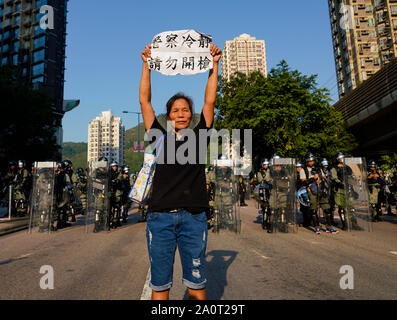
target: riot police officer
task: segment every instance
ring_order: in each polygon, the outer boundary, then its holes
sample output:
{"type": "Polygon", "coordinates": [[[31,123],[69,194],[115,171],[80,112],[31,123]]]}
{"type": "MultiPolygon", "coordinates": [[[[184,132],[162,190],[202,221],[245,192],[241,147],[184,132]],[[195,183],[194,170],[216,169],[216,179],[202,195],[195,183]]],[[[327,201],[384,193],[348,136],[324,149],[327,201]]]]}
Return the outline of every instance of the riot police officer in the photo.
{"type": "MultiPolygon", "coordinates": [[[[91,173],[90,177],[91,181],[90,186],[93,188],[89,191],[93,193],[89,197],[89,201],[93,201],[92,208],[93,206],[93,213],[95,217],[94,229],[93,232],[97,233],[105,230],[110,231],[111,218],[110,215],[110,199],[108,193],[109,179],[110,177],[108,169],[108,161],[106,157],[102,157],[98,159],[98,163],[104,164],[94,169],[91,173]],[[94,189],[94,185],[96,188],[94,189]]],[[[91,205],[88,207],[91,208],[91,205]]]]}
{"type": "Polygon", "coordinates": [[[80,199],[82,207],[82,214],[85,215],[87,210],[87,187],[88,179],[86,173],[83,168],[78,168],[77,171],[76,175],[77,179],[75,187],[76,187],[77,194],[80,199]]]}
{"type": "Polygon", "coordinates": [[[75,222],[76,221],[75,214],[75,205],[76,201],[75,192],[75,186],[77,183],[77,178],[74,174],[73,169],[73,165],[71,161],[69,160],[64,160],[65,174],[66,187],[67,199],[68,202],[67,207],[66,218],[71,217],[71,222],[75,222]]]}
{"type": "Polygon", "coordinates": [[[336,166],[331,169],[331,174],[333,179],[334,185],[335,199],[335,203],[338,207],[338,211],[342,225],[342,230],[346,230],[348,226],[347,225],[347,218],[352,222],[352,229],[361,230],[361,227],[359,227],[356,218],[354,214],[354,205],[351,200],[351,199],[346,196],[353,191],[348,189],[351,187],[345,182],[345,177],[353,176],[353,172],[349,165],[345,165],[345,157],[343,153],[339,152],[335,155],[336,166]]]}
{"type": "Polygon", "coordinates": [[[267,159],[263,159],[261,164],[261,168],[257,174],[257,181],[259,184],[259,202],[261,209],[260,213],[262,214],[262,228],[267,230],[268,233],[272,233],[273,229],[271,221],[271,214],[272,214],[270,206],[270,192],[272,185],[272,180],[269,167],[271,162],[267,159]]]}
{"type": "Polygon", "coordinates": [[[330,207],[329,211],[330,223],[332,226],[336,226],[334,219],[335,204],[334,191],[332,175],[331,169],[328,161],[326,158],[322,158],[320,162],[321,165],[320,170],[321,174],[325,179],[325,181],[327,185],[328,198],[330,207]]]}
{"type": "Polygon", "coordinates": [[[247,206],[247,204],[245,202],[246,187],[243,176],[241,174],[238,179],[238,190],[240,202],[240,206],[247,206]]]}
{"type": "Polygon", "coordinates": [[[25,168],[25,160],[18,160],[18,168],[14,179],[14,183],[13,196],[15,209],[18,216],[22,216],[26,214],[28,205],[27,206],[30,191],[31,183],[31,176],[29,172],[25,168]]]}
{"type": "Polygon", "coordinates": [[[128,213],[131,206],[131,203],[128,197],[128,195],[131,189],[131,178],[129,174],[130,170],[129,166],[126,164],[123,168],[121,175],[122,193],[122,206],[121,215],[122,221],[123,223],[127,223],[128,213]]]}
{"type": "Polygon", "coordinates": [[[313,194],[310,190],[311,185],[313,190],[317,189],[315,185],[319,175],[318,174],[314,166],[315,162],[315,156],[309,152],[305,154],[305,164],[303,168],[300,172],[299,177],[301,181],[301,185],[307,188],[310,201],[310,208],[304,211],[303,227],[309,227],[312,221],[317,233],[320,231],[318,220],[317,213],[317,195],[313,195],[313,194]]]}
{"type": "Polygon", "coordinates": [[[392,206],[395,206],[397,211],[397,162],[394,167],[395,168],[391,173],[389,176],[388,181],[387,180],[390,193],[388,195],[388,208],[387,208],[389,217],[390,216],[396,216],[396,214],[393,214],[392,210],[392,206]]]}
{"type": "Polygon", "coordinates": [[[111,170],[110,171],[110,206],[111,210],[110,212],[111,216],[110,221],[112,228],[116,228],[121,225],[120,220],[120,216],[122,201],[122,193],[123,195],[122,183],[119,172],[119,167],[117,162],[113,161],[110,166],[111,170]]]}
{"type": "Polygon", "coordinates": [[[375,160],[370,160],[368,164],[368,169],[367,181],[369,192],[370,212],[370,216],[373,222],[381,221],[381,200],[380,195],[382,187],[382,183],[380,175],[376,168],[377,166],[375,160]]]}
{"type": "MultiPolygon", "coordinates": [[[[2,197],[7,198],[9,197],[9,187],[14,188],[15,178],[17,174],[17,165],[16,161],[11,160],[13,161],[10,161],[8,166],[8,170],[3,180],[2,185],[2,189],[1,191],[2,197]]],[[[12,203],[12,199],[10,199],[11,201],[10,206],[13,207],[12,203]]]]}
{"type": "Polygon", "coordinates": [[[58,162],[56,166],[55,172],[54,191],[54,208],[55,208],[53,217],[53,221],[57,220],[57,224],[55,230],[58,230],[71,225],[67,221],[67,215],[68,205],[69,199],[66,186],[65,167],[64,162],[58,162]]]}
{"type": "Polygon", "coordinates": [[[236,206],[237,198],[237,182],[233,170],[232,164],[226,155],[220,155],[215,167],[215,215],[214,232],[227,228],[227,229],[236,231],[239,227],[239,222],[236,216],[237,210],[236,206]]]}
{"type": "Polygon", "coordinates": [[[307,189],[310,201],[309,214],[312,218],[316,233],[319,234],[322,232],[319,226],[319,217],[318,210],[321,208],[323,212],[326,228],[326,232],[334,234],[338,232],[331,227],[331,215],[330,211],[331,207],[329,202],[330,188],[327,175],[325,171],[318,170],[314,166],[315,162],[315,158],[312,153],[308,152],[305,156],[306,167],[301,172],[301,179],[303,184],[307,189]]]}

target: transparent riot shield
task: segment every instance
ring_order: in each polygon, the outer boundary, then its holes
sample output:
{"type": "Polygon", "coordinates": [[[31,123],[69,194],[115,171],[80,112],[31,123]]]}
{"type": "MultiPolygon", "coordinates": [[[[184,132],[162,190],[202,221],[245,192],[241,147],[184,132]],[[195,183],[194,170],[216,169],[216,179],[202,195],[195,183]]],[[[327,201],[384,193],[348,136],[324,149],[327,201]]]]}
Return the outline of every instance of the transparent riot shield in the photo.
{"type": "Polygon", "coordinates": [[[104,161],[99,162],[93,162],[90,167],[90,172],[88,180],[87,208],[86,221],[86,232],[90,233],[93,232],[95,233],[110,230],[110,210],[109,187],[110,174],[108,167],[108,162],[104,161]]]}
{"type": "Polygon", "coordinates": [[[56,220],[55,211],[54,191],[55,179],[55,174],[56,162],[36,162],[34,166],[33,186],[32,191],[30,207],[29,233],[36,232],[47,232],[49,233],[56,230],[54,225],[56,220]]]}
{"type": "Polygon", "coordinates": [[[341,219],[344,219],[349,231],[356,230],[364,230],[371,231],[372,229],[369,205],[369,198],[367,182],[367,172],[364,158],[345,158],[344,162],[344,166],[342,171],[344,188],[344,199],[342,199],[341,212],[341,219]]]}
{"type": "Polygon", "coordinates": [[[233,161],[229,160],[217,160],[214,169],[215,174],[214,193],[214,233],[224,229],[229,230],[236,233],[240,233],[241,229],[241,223],[239,211],[239,207],[237,206],[238,198],[238,178],[234,173],[233,161]]]}
{"type": "Polygon", "coordinates": [[[285,158],[281,158],[277,159],[272,159],[270,171],[272,182],[270,194],[270,203],[271,215],[270,219],[271,223],[270,229],[271,228],[275,231],[287,233],[297,231],[296,218],[295,184],[296,180],[295,159],[285,158]]]}

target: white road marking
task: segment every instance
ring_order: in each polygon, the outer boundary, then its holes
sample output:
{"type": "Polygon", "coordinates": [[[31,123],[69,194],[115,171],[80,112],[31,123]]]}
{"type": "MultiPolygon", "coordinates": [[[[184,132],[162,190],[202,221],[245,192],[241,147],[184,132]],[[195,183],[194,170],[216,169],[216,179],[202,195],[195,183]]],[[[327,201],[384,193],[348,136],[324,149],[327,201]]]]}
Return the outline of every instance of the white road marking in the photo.
{"type": "Polygon", "coordinates": [[[147,274],[146,280],[141,296],[140,300],[151,300],[152,293],[152,289],[149,287],[150,277],[150,267],[147,274]]]}
{"type": "Polygon", "coordinates": [[[270,259],[270,258],[265,256],[253,249],[250,250],[259,256],[264,259],[270,259]]]}
{"type": "Polygon", "coordinates": [[[397,255],[397,251],[390,251],[391,254],[393,254],[397,255]]]}

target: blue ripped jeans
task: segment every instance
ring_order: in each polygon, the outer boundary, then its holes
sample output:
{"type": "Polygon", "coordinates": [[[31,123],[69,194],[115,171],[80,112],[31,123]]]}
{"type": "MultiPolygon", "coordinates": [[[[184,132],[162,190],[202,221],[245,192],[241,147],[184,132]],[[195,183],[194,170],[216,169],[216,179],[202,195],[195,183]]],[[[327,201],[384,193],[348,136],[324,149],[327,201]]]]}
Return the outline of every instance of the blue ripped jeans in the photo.
{"type": "Polygon", "coordinates": [[[187,211],[183,210],[175,213],[161,212],[156,212],[148,213],[147,218],[147,230],[146,230],[148,249],[151,266],[151,276],[150,287],[155,291],[163,291],[172,287],[173,275],[173,269],[176,247],[178,247],[183,270],[183,277],[182,281],[185,286],[191,289],[204,289],[206,285],[206,280],[204,272],[205,256],[208,232],[206,213],[192,214],[187,211]]]}

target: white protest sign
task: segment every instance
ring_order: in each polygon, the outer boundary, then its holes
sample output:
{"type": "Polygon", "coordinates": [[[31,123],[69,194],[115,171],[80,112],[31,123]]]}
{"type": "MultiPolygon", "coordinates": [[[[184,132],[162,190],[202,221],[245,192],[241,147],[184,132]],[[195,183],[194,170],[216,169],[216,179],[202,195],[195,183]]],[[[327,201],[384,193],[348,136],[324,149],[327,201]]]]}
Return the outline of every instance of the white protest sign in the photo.
{"type": "Polygon", "coordinates": [[[165,75],[175,75],[179,74],[186,75],[191,75],[205,72],[213,68],[213,58],[210,52],[210,44],[212,41],[212,36],[200,33],[194,30],[180,30],[178,31],[169,31],[158,34],[152,39],[151,57],[148,61],[149,68],[154,71],[157,71],[165,75]]]}

